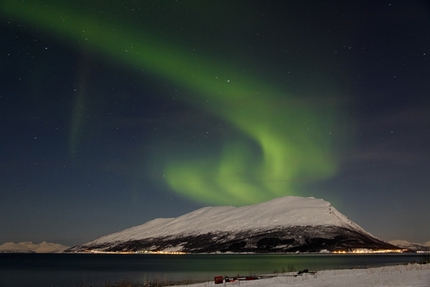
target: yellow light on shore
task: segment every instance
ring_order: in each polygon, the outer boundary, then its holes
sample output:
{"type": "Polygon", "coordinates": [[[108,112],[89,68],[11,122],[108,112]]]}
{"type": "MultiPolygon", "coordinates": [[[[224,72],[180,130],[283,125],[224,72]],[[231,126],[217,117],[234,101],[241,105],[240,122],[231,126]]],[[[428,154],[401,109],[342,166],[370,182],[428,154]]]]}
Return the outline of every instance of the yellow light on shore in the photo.
{"type": "Polygon", "coordinates": [[[331,253],[338,254],[372,254],[391,253],[402,253],[406,251],[407,250],[401,249],[372,249],[360,248],[358,249],[344,250],[340,250],[334,251],[331,253]]]}

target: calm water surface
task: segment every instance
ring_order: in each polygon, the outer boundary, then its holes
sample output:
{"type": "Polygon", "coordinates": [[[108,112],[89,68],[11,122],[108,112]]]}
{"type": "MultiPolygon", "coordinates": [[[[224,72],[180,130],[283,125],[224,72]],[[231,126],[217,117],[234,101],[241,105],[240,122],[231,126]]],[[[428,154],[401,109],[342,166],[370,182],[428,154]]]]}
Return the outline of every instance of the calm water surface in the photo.
{"type": "Polygon", "coordinates": [[[302,255],[246,254],[238,255],[228,254],[216,255],[210,254],[200,255],[127,255],[87,254],[0,254],[0,287],[12,286],[17,287],[31,286],[36,287],[59,286],[103,286],[107,283],[112,284],[124,281],[143,283],[156,280],[164,282],[186,280],[204,280],[211,281],[216,275],[258,275],[270,273],[287,271],[294,266],[295,271],[305,269],[314,270],[356,268],[400,264],[405,262],[420,261],[420,256],[414,254],[392,255],[302,255]]]}

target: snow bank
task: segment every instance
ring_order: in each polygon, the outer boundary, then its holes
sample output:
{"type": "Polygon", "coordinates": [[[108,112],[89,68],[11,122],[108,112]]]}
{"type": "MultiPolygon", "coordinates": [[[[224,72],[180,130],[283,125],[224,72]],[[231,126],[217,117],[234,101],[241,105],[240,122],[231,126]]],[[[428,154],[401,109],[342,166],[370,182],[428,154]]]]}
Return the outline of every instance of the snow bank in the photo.
{"type": "Polygon", "coordinates": [[[298,273],[290,273],[266,279],[262,279],[251,281],[238,281],[221,284],[214,284],[214,282],[208,282],[183,286],[201,287],[218,286],[269,286],[273,287],[298,286],[318,287],[325,286],[342,286],[355,287],[370,286],[374,287],[381,286],[415,286],[426,287],[430,286],[430,264],[409,264],[407,265],[401,265],[362,269],[353,269],[333,270],[319,271],[314,274],[308,273],[298,276],[292,276],[298,273]]]}

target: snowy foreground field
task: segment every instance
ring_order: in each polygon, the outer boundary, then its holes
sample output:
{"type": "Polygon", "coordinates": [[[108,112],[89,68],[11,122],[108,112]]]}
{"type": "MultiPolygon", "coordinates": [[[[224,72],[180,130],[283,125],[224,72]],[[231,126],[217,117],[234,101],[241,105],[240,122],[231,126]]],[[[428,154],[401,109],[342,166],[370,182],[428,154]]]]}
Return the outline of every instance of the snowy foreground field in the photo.
{"type": "Polygon", "coordinates": [[[367,286],[371,287],[408,286],[430,287],[430,264],[409,264],[407,265],[400,265],[374,268],[362,269],[329,270],[319,271],[314,274],[308,273],[298,276],[294,276],[298,273],[289,273],[270,278],[250,281],[241,281],[229,282],[221,284],[216,284],[213,282],[208,282],[181,286],[203,287],[216,286],[270,286],[274,287],[297,286],[306,286],[331,287],[335,286],[358,287],[367,286]]]}

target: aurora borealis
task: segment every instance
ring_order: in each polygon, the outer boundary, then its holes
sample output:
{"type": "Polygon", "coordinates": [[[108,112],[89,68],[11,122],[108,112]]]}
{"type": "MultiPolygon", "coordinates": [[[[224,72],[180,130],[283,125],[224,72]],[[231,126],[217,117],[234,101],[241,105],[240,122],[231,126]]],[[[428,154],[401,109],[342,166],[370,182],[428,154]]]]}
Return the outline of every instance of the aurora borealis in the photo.
{"type": "MultiPolygon", "coordinates": [[[[415,115],[420,115],[427,102],[422,96],[428,87],[417,79],[428,69],[427,50],[430,41],[416,27],[413,39],[419,42],[420,47],[391,48],[378,38],[378,34],[362,35],[368,19],[382,32],[387,24],[394,25],[395,32],[386,33],[388,44],[398,40],[394,35],[407,35],[409,30],[396,20],[374,17],[366,5],[316,4],[310,5],[263,1],[249,3],[217,1],[204,5],[195,1],[165,1],[91,3],[80,1],[58,3],[54,1],[1,1],[3,39],[15,38],[2,46],[6,65],[4,81],[9,83],[2,99],[13,99],[13,108],[3,112],[18,130],[36,130],[27,137],[40,144],[28,149],[21,144],[3,146],[10,151],[3,161],[6,171],[21,177],[10,176],[3,181],[13,202],[20,202],[21,195],[32,202],[41,202],[33,208],[46,210],[47,206],[66,206],[52,213],[67,211],[55,220],[72,221],[76,213],[106,217],[107,210],[129,210],[115,219],[117,226],[139,224],[151,218],[170,216],[199,206],[225,204],[242,205],[259,202],[286,195],[315,196],[330,201],[346,214],[359,217],[361,210],[353,207],[366,205],[363,209],[381,210],[371,198],[381,200],[390,196],[387,206],[398,205],[402,188],[407,181],[398,175],[408,164],[397,158],[398,170],[394,170],[386,153],[406,155],[401,151],[405,138],[415,137],[416,142],[427,141],[415,135],[404,136],[409,132],[403,110],[411,111],[419,107],[415,115]],[[412,84],[415,96],[406,105],[402,97],[412,84]],[[319,10],[329,13],[331,21],[319,14],[319,10]],[[387,145],[381,145],[381,138],[391,137],[387,145]],[[419,57],[408,60],[397,57],[400,49],[404,58],[419,57]],[[22,177],[27,183],[25,187],[18,183],[22,177]],[[386,168],[378,167],[381,160],[387,164],[386,168]],[[31,163],[39,165],[34,172],[31,163]]],[[[379,7],[381,15],[395,8],[387,5],[379,7]]],[[[425,186],[421,178],[415,180],[417,192],[425,186]]],[[[417,161],[418,176],[428,167],[417,161]]],[[[363,222],[372,221],[366,211],[363,222]]],[[[17,130],[4,122],[5,129],[17,130]]],[[[15,140],[25,141],[24,133],[15,140]]],[[[411,20],[407,27],[419,25],[411,20]]],[[[105,232],[114,227],[102,227],[105,232]]],[[[46,214],[37,212],[42,219],[46,214]]]]}
{"type": "MultiPolygon", "coordinates": [[[[333,127],[327,117],[333,117],[334,110],[324,111],[325,119],[306,104],[298,104],[299,99],[291,96],[287,90],[278,90],[267,85],[264,79],[243,76],[231,65],[213,60],[207,55],[190,57],[184,52],[184,48],[154,38],[143,31],[135,31],[123,23],[126,19],[113,23],[73,12],[68,8],[68,18],[63,17],[64,12],[60,7],[46,10],[37,2],[19,4],[10,2],[10,6],[5,5],[3,9],[13,15],[67,39],[91,47],[95,53],[100,53],[127,65],[131,63],[166,81],[167,84],[174,83],[190,91],[183,101],[208,111],[232,124],[258,146],[258,150],[250,150],[247,143],[243,141],[225,143],[221,153],[203,158],[168,163],[165,172],[166,181],[173,190],[206,203],[224,203],[233,202],[237,204],[256,203],[276,197],[295,194],[290,186],[298,177],[307,176],[314,178],[324,178],[334,174],[336,168],[330,144],[329,131],[333,127]],[[130,32],[122,34],[110,34],[115,28],[130,32]]],[[[76,132],[80,121],[73,121],[71,141],[76,142],[76,132]]]]}

